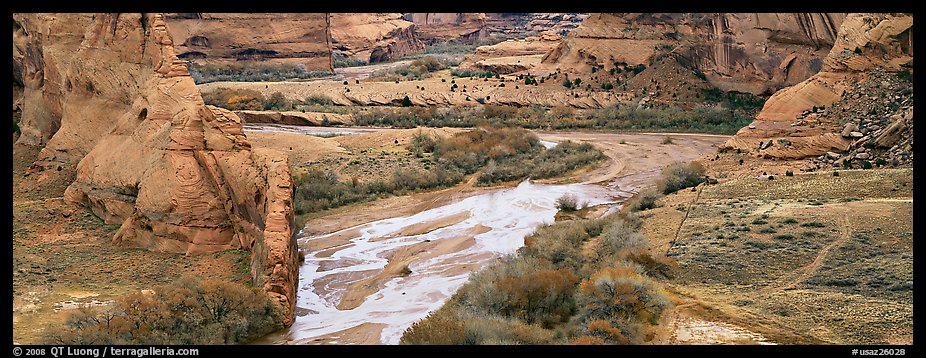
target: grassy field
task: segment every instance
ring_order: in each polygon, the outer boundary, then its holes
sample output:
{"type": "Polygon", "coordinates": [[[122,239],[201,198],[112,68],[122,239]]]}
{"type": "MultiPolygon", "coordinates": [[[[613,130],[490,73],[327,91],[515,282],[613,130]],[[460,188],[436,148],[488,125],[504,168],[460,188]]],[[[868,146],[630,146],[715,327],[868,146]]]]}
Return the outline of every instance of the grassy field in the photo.
{"type": "Polygon", "coordinates": [[[697,307],[682,313],[740,326],[781,344],[876,344],[912,342],[913,222],[912,169],[842,170],[838,177],[829,172],[806,173],[770,180],[744,177],[706,186],[698,193],[687,192],[665,197],[663,207],[639,212],[644,218],[642,232],[680,264],[679,275],[668,285],[679,301],[697,307]]]}

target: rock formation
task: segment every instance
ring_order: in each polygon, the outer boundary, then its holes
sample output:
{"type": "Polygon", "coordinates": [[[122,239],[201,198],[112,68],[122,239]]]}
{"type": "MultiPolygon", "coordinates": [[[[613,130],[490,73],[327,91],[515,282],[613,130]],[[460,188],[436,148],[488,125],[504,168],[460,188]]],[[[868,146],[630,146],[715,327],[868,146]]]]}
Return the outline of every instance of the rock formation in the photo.
{"type": "Polygon", "coordinates": [[[404,18],[409,21],[413,22],[416,26],[416,31],[420,39],[428,44],[439,43],[444,43],[453,40],[464,43],[472,43],[487,36],[486,17],[485,13],[405,13],[404,18]]]}
{"type": "Polygon", "coordinates": [[[404,20],[401,13],[332,13],[330,19],[332,47],[342,55],[359,59],[372,63],[388,61],[403,55],[423,51],[424,45],[417,36],[414,23],[404,20]]]}
{"type": "Polygon", "coordinates": [[[293,184],[286,155],[272,150],[251,148],[234,113],[205,105],[183,62],[176,57],[164,17],[159,14],[14,14],[14,78],[22,78],[23,137],[19,141],[31,144],[47,143],[35,165],[58,162],[77,163],[77,178],[65,192],[65,200],[84,205],[108,223],[122,224],[112,240],[116,243],[160,251],[192,254],[234,249],[252,250],[251,272],[253,283],[273,296],[285,310],[285,324],[291,324],[298,270],[297,251],[293,234],[293,184]]]}
{"type": "MultiPolygon", "coordinates": [[[[834,45],[823,62],[822,71],[795,85],[777,92],[769,98],[754,122],[741,130],[724,145],[728,148],[756,152],[763,156],[777,158],[803,158],[820,156],[819,160],[837,165],[837,159],[846,160],[840,153],[872,141],[872,146],[891,150],[888,159],[912,163],[912,84],[907,78],[913,71],[912,16],[903,14],[849,14],[842,23],[834,45]]],[[[872,154],[861,155],[863,160],[874,159],[872,154]]],[[[867,153],[867,148],[858,153],[867,153]]]]}
{"type": "Polygon", "coordinates": [[[560,43],[561,39],[558,35],[545,34],[541,36],[533,36],[521,39],[512,39],[492,45],[480,46],[460,64],[462,68],[472,67],[481,70],[504,74],[516,72],[533,68],[539,65],[544,55],[552,50],[560,43]]]}
{"type": "Polygon", "coordinates": [[[572,30],[578,27],[581,22],[589,16],[588,14],[566,13],[487,13],[485,22],[489,36],[498,35],[508,38],[521,38],[531,36],[537,36],[547,34],[561,36],[565,36],[572,30]]]}
{"type": "Polygon", "coordinates": [[[318,112],[276,111],[261,111],[243,110],[234,112],[239,116],[244,123],[259,123],[310,126],[343,125],[348,125],[353,123],[353,117],[349,114],[342,114],[318,112]]]}
{"type": "Polygon", "coordinates": [[[785,86],[796,84],[820,70],[823,58],[835,40],[836,31],[844,18],[844,14],[735,14],[616,14],[600,13],[592,15],[571,32],[561,44],[544,58],[543,63],[569,71],[588,72],[592,66],[604,65],[610,68],[616,61],[631,65],[644,64],[655,55],[662,53],[670,54],[689,68],[701,70],[713,85],[725,91],[736,91],[757,94],[770,93],[785,86]]]}
{"type": "MultiPolygon", "coordinates": [[[[432,78],[423,81],[379,82],[368,82],[347,87],[338,82],[330,81],[318,81],[308,85],[296,82],[290,83],[236,83],[234,88],[259,91],[266,96],[278,91],[286,95],[288,99],[295,100],[315,96],[326,96],[337,106],[401,106],[404,97],[408,96],[412,106],[473,106],[482,103],[488,104],[516,106],[520,107],[534,105],[550,107],[565,106],[582,109],[601,108],[632,99],[632,94],[617,92],[596,91],[574,95],[555,86],[526,86],[518,88],[519,84],[508,82],[508,86],[503,87],[470,78],[460,78],[455,80],[460,87],[467,85],[466,92],[460,90],[450,91],[450,82],[444,83],[432,78]]],[[[203,92],[213,91],[225,85],[220,83],[208,83],[200,86],[203,92]]]]}
{"type": "Polygon", "coordinates": [[[172,37],[176,39],[175,48],[179,58],[203,64],[242,60],[252,60],[270,63],[282,63],[303,65],[307,71],[332,71],[330,35],[327,13],[178,13],[165,15],[172,37]]]}

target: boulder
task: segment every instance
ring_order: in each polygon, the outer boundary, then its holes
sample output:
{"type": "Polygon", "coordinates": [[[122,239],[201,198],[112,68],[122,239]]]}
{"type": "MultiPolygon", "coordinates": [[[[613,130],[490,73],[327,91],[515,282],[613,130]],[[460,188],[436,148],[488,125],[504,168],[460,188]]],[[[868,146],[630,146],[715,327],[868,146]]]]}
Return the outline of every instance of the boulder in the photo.
{"type": "Polygon", "coordinates": [[[852,123],[848,123],[843,129],[841,133],[842,137],[850,137],[852,132],[854,132],[858,130],[858,126],[856,124],[852,123]]]}

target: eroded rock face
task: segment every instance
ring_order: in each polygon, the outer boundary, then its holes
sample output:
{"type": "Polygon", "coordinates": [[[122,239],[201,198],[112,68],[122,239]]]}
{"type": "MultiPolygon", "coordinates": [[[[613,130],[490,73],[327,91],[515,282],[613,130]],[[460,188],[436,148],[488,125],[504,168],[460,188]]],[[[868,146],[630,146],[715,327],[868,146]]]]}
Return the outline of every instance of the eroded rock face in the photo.
{"type": "Polygon", "coordinates": [[[343,114],[316,112],[306,112],[286,111],[282,112],[276,111],[261,111],[243,110],[235,112],[241,119],[245,123],[257,123],[314,126],[341,125],[348,125],[353,123],[353,117],[349,114],[343,114]]]}
{"type": "Polygon", "coordinates": [[[113,239],[116,243],[159,251],[192,254],[234,249],[252,250],[252,280],[270,294],[286,309],[285,324],[291,324],[298,270],[297,252],[293,233],[292,184],[287,155],[271,150],[253,150],[246,139],[238,116],[226,110],[205,105],[183,62],[177,58],[162,14],[14,14],[14,42],[22,52],[14,51],[14,69],[22,71],[24,124],[28,117],[30,141],[49,138],[36,165],[51,161],[77,161],[77,178],[65,192],[65,200],[86,206],[108,223],[122,224],[113,239]],[[61,123],[57,131],[49,130],[47,124],[61,123]]]}
{"type": "Polygon", "coordinates": [[[14,88],[19,77],[23,86],[19,105],[22,111],[22,134],[18,143],[43,146],[38,163],[49,167],[62,163],[75,163],[91,150],[99,139],[114,128],[116,121],[111,114],[121,112],[130,105],[140,92],[139,83],[145,83],[158,67],[170,70],[170,63],[160,64],[162,47],[145,36],[152,27],[138,14],[13,14],[13,52],[14,88]]]}
{"type": "Polygon", "coordinates": [[[179,58],[205,64],[231,61],[250,60],[272,63],[282,63],[303,65],[307,71],[333,71],[328,17],[326,13],[177,13],[165,15],[172,37],[176,40],[175,49],[179,58]]]}
{"type": "Polygon", "coordinates": [[[490,36],[494,34],[503,35],[510,38],[523,38],[527,34],[543,35],[544,34],[564,36],[577,27],[585,19],[589,16],[588,14],[572,13],[486,13],[486,25],[490,36]]]}
{"type": "Polygon", "coordinates": [[[486,16],[484,13],[405,13],[404,18],[409,21],[413,22],[416,26],[416,31],[420,39],[426,43],[430,44],[437,43],[442,43],[454,40],[466,43],[472,43],[487,35],[486,16]]]}
{"type": "Polygon", "coordinates": [[[836,31],[844,18],[845,14],[739,14],[735,13],[715,14],[617,14],[602,13],[591,15],[569,34],[559,47],[548,53],[543,62],[569,71],[586,72],[596,65],[612,66],[615,61],[631,65],[644,64],[652,57],[660,53],[670,54],[687,66],[701,70],[713,85],[725,91],[736,91],[757,94],[770,93],[782,87],[795,84],[809,77],[821,69],[822,59],[835,41],[836,31]]]}
{"type": "Polygon", "coordinates": [[[415,31],[415,24],[409,21],[404,20],[401,13],[332,13],[331,18],[331,35],[334,49],[347,57],[352,57],[372,63],[388,61],[406,54],[416,53],[425,50],[424,45],[419,39],[415,31]]]}
{"type": "MultiPolygon", "coordinates": [[[[823,62],[823,70],[806,80],[777,92],[769,98],[754,122],[741,130],[723,146],[729,149],[736,149],[774,158],[803,158],[823,155],[827,152],[841,153],[864,141],[849,130],[846,136],[841,135],[849,123],[870,126],[873,132],[883,129],[889,117],[903,118],[912,108],[912,88],[898,79],[902,70],[912,72],[913,45],[912,40],[912,16],[903,14],[851,14],[843,21],[832,49],[823,62]],[[777,144],[781,138],[788,145],[773,145],[762,147],[761,143],[771,141],[777,144]],[[883,72],[889,73],[893,78],[885,81],[883,72]],[[863,111],[856,107],[867,106],[863,111]]],[[[892,155],[912,160],[912,139],[909,159],[901,155],[908,142],[896,143],[901,148],[893,148],[892,155]]],[[[912,138],[912,125],[909,125],[910,135],[894,135],[893,138],[912,138]]]]}

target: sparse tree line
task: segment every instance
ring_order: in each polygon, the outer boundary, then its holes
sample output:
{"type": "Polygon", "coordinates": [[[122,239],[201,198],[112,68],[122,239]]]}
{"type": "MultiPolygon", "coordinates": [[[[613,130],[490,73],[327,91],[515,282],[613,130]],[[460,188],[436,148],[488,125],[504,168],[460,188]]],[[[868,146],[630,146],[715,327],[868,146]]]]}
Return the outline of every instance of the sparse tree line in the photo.
{"type": "Polygon", "coordinates": [[[323,71],[308,71],[303,64],[274,64],[251,61],[236,61],[219,64],[199,64],[192,62],[187,65],[190,74],[196,84],[200,84],[212,82],[265,82],[282,81],[296,79],[306,79],[332,76],[333,72],[323,71]]]}
{"type": "Polygon", "coordinates": [[[434,138],[422,132],[415,134],[405,149],[429,164],[424,169],[408,168],[398,169],[385,179],[362,182],[355,178],[343,180],[334,172],[311,168],[298,168],[293,172],[296,184],[295,205],[297,216],[309,213],[374,199],[384,195],[400,194],[412,191],[453,186],[461,182],[465,176],[481,170],[476,183],[483,185],[516,180],[548,178],[566,174],[576,169],[596,162],[604,158],[603,153],[589,144],[564,142],[551,149],[544,148],[535,134],[523,128],[482,126],[470,131],[459,133],[447,138],[434,138]]]}
{"type": "MultiPolygon", "coordinates": [[[[718,107],[704,107],[691,110],[685,110],[678,108],[638,108],[627,105],[616,105],[598,109],[579,110],[569,107],[561,106],[548,108],[536,105],[519,107],[486,103],[482,106],[437,108],[433,107],[387,108],[368,108],[362,111],[354,111],[355,124],[359,125],[404,128],[413,128],[418,126],[439,127],[472,127],[485,124],[515,126],[532,129],[568,130],[577,129],[601,129],[631,131],[661,131],[694,132],[732,134],[752,121],[752,117],[737,112],[718,107]]],[[[476,102],[485,102],[484,98],[476,98],[476,102]]]]}

